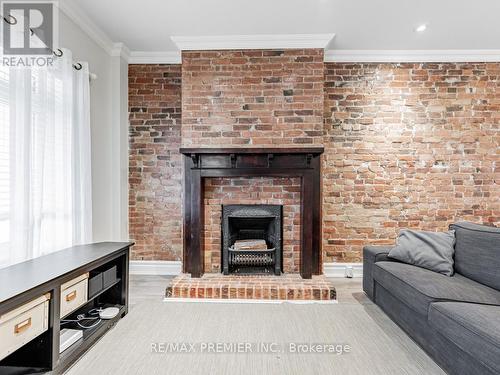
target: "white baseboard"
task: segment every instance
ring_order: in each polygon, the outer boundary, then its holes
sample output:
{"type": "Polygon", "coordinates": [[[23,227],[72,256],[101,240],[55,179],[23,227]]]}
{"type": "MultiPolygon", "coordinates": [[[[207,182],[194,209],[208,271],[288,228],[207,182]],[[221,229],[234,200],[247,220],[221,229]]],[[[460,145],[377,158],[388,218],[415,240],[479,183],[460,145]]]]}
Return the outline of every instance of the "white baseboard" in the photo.
{"type": "MultiPolygon", "coordinates": [[[[182,267],[181,261],[130,261],[129,269],[129,273],[135,275],[177,275],[181,273],[182,267]]],[[[325,263],[323,266],[323,271],[326,277],[341,278],[345,277],[346,267],[352,267],[353,271],[353,277],[362,277],[363,267],[362,263],[325,263]]]]}
{"type": "Polygon", "coordinates": [[[333,278],[342,278],[346,277],[346,267],[352,267],[353,271],[353,277],[357,278],[358,277],[362,277],[363,273],[363,263],[323,263],[323,271],[325,276],[333,278]]]}
{"type": "Polygon", "coordinates": [[[180,274],[182,269],[182,265],[181,261],[133,261],[135,260],[129,262],[129,273],[133,275],[176,275],[180,274]]]}

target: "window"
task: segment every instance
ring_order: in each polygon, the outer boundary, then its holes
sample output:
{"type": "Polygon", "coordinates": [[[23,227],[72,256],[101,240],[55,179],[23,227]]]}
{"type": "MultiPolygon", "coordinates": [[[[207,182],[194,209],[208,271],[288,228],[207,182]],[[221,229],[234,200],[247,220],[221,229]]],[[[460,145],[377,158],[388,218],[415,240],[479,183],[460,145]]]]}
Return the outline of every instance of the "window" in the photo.
{"type": "Polygon", "coordinates": [[[88,69],[80,71],[74,70],[70,52],[66,52],[65,57],[59,58],[53,68],[16,68],[0,67],[0,268],[74,245],[91,241],[90,154],[89,92],[88,69]]]}
{"type": "Polygon", "coordinates": [[[9,99],[9,69],[0,65],[0,264],[6,263],[8,259],[8,246],[10,235],[10,181],[9,177],[10,173],[10,167],[9,152],[10,148],[9,99]]]}

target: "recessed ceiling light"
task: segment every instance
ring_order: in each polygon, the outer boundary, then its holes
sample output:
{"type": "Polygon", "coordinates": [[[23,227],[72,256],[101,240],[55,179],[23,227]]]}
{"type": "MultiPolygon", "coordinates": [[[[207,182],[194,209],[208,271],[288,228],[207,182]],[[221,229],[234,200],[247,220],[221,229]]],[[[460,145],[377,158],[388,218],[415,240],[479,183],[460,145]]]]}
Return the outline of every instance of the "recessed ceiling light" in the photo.
{"type": "Polygon", "coordinates": [[[426,24],[422,24],[418,26],[415,29],[416,32],[423,32],[427,29],[427,25],[426,24]]]}

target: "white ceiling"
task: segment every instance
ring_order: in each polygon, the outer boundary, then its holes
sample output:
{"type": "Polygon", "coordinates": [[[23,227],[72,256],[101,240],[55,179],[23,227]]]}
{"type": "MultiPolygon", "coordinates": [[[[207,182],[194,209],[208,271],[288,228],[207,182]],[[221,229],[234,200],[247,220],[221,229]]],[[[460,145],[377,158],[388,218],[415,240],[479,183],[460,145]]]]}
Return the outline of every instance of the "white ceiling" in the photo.
{"type": "Polygon", "coordinates": [[[171,41],[170,36],[187,36],[334,33],[335,37],[327,48],[338,50],[469,50],[500,50],[500,0],[495,0],[72,0],[115,42],[123,42],[131,51],[176,51],[178,47],[171,41]],[[429,24],[424,33],[415,33],[415,27],[423,23],[429,24]]]}

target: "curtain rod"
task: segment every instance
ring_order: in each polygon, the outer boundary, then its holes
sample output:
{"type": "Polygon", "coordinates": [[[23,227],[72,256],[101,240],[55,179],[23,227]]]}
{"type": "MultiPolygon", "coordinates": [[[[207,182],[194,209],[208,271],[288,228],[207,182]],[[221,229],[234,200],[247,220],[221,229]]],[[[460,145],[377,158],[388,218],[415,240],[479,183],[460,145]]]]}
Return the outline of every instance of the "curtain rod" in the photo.
{"type": "MultiPolygon", "coordinates": [[[[77,63],[73,63],[73,68],[77,70],[81,70],[82,68],[82,64],[79,62],[75,62],[77,63]]],[[[95,80],[97,79],[97,75],[95,73],[89,72],[89,81],[95,80]]],[[[57,53],[54,51],[51,52],[57,57],[62,57],[63,55],[63,51],[59,48],[56,50],[60,52],[58,53],[57,53]]]]}
{"type": "MultiPolygon", "coordinates": [[[[0,14],[0,16],[4,21],[6,23],[10,25],[16,25],[18,22],[17,18],[9,14],[9,15],[5,16],[0,14]]],[[[63,51],[59,48],[56,50],[60,53],[56,53],[56,51],[52,50],[51,51],[55,57],[62,57],[63,55],[63,51]]],[[[77,70],[81,70],[83,65],[79,62],[73,62],[73,68],[77,70]]],[[[93,73],[89,72],[89,80],[93,80],[97,79],[97,75],[93,73]]],[[[35,34],[34,33],[33,29],[30,28],[31,35],[35,34]]]]}
{"type": "MultiPolygon", "coordinates": [[[[83,66],[82,65],[80,62],[73,62],[73,64],[72,65],[75,70],[81,70],[83,66]]],[[[57,49],[58,53],[56,53],[53,49],[52,51],[53,55],[57,57],[62,57],[63,55],[63,51],[59,48],[57,49]]]]}

